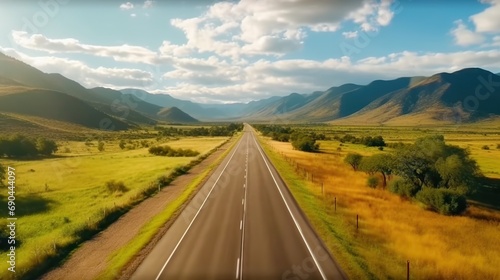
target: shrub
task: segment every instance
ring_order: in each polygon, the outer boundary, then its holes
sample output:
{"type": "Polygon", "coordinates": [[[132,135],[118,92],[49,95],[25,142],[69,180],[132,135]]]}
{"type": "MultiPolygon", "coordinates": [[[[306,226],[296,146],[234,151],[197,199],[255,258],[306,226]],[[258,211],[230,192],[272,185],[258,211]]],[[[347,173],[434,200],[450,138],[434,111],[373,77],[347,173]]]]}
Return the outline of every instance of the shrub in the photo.
{"type": "Polygon", "coordinates": [[[111,193],[119,192],[123,193],[128,191],[129,190],[122,181],[111,180],[107,182],[105,184],[107,191],[111,193]]]}
{"type": "Polygon", "coordinates": [[[484,145],[483,147],[482,145],[482,149],[485,150],[489,150],[490,149],[488,145],[484,145]]]}
{"type": "Polygon", "coordinates": [[[390,191],[403,197],[409,198],[414,196],[418,191],[418,187],[402,179],[397,179],[392,181],[389,185],[389,189],[390,191]]]}
{"type": "Polygon", "coordinates": [[[371,188],[376,188],[379,184],[379,178],[374,176],[369,176],[367,180],[367,185],[371,188]]]}
{"type": "Polygon", "coordinates": [[[416,194],[416,199],[426,205],[429,209],[445,215],[456,215],[462,213],[466,210],[467,206],[466,197],[458,192],[446,189],[425,188],[416,194]]]}
{"type": "Polygon", "coordinates": [[[499,149],[500,149],[500,144],[497,144],[496,148],[499,149]]]}
{"type": "Polygon", "coordinates": [[[193,157],[199,155],[199,152],[195,151],[191,149],[176,149],[172,148],[169,146],[154,146],[149,148],[149,153],[160,156],[177,157],[193,157]]]}
{"type": "Polygon", "coordinates": [[[100,141],[98,143],[98,151],[103,152],[105,148],[104,147],[104,142],[100,141]]]}

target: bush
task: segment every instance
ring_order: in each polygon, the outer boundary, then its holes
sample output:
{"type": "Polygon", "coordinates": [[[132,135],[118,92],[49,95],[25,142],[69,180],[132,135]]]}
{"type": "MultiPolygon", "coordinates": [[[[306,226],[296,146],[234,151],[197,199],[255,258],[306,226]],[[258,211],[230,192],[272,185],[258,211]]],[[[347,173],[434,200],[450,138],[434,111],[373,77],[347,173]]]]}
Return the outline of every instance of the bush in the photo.
{"type": "Polygon", "coordinates": [[[371,188],[376,188],[379,184],[379,178],[374,176],[369,176],[367,180],[367,185],[371,188]]]}
{"type": "Polygon", "coordinates": [[[105,183],[106,189],[111,193],[119,192],[123,193],[128,191],[129,190],[122,181],[118,181],[112,180],[105,183]]]}
{"type": "Polygon", "coordinates": [[[497,144],[496,148],[499,149],[500,149],[500,144],[497,144]]]}
{"type": "Polygon", "coordinates": [[[195,151],[191,149],[176,149],[172,148],[169,146],[154,146],[149,148],[149,153],[160,156],[177,157],[193,157],[199,155],[199,152],[195,151]]]}
{"type": "Polygon", "coordinates": [[[426,205],[429,209],[445,215],[455,215],[463,213],[467,207],[466,197],[463,195],[451,190],[445,189],[424,188],[416,194],[416,199],[426,205]]]}
{"type": "Polygon", "coordinates": [[[103,152],[105,150],[104,146],[104,142],[100,141],[98,143],[98,151],[103,152]]]}
{"type": "Polygon", "coordinates": [[[389,188],[390,191],[403,197],[409,198],[414,196],[418,191],[418,187],[402,179],[396,179],[390,183],[389,188]]]}
{"type": "Polygon", "coordinates": [[[482,149],[485,150],[489,150],[490,149],[488,145],[484,145],[483,147],[482,145],[482,149]]]}

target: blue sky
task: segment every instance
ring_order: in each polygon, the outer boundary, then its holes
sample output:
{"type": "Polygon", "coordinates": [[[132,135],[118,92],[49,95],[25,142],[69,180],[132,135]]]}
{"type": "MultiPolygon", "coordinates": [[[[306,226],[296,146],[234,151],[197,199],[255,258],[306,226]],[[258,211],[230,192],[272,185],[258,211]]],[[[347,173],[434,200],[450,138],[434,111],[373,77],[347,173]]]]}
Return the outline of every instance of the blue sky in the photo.
{"type": "Polygon", "coordinates": [[[22,1],[5,0],[0,3],[0,51],[17,58],[46,72],[58,72],[88,87],[103,86],[118,89],[130,87],[145,89],[153,93],[167,93],[179,98],[202,102],[244,102],[293,92],[308,93],[347,83],[365,84],[376,79],[393,79],[401,76],[430,75],[440,72],[450,72],[469,67],[479,67],[498,73],[500,69],[500,0],[464,0],[452,1],[368,0],[287,0],[195,1],[92,1],[58,0],[22,1]]]}

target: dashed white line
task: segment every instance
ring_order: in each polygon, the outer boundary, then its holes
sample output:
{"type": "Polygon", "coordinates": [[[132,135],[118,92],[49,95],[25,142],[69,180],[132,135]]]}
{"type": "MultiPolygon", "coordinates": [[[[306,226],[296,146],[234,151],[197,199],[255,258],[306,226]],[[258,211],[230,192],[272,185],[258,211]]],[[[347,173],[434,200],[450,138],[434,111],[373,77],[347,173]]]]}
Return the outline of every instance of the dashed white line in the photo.
{"type": "Polygon", "coordinates": [[[240,220],[240,231],[242,228],[242,220],[240,220]]]}
{"type": "Polygon", "coordinates": [[[238,279],[239,277],[240,260],[240,258],[237,259],[236,274],[236,278],[234,279],[238,279]]]}
{"type": "MultiPolygon", "coordinates": [[[[217,178],[203,202],[190,223],[183,234],[171,253],[169,257],[165,262],[160,271],[155,279],[156,280],[158,280],[163,272],[176,251],[181,243],[185,237],[187,233],[199,214],[201,210],[210,196],[215,187],[224,173],[226,169],[236,153],[242,141],[239,141],[237,145],[234,149],[229,159],[225,165],[223,169],[217,178]]],[[[248,139],[247,142],[248,144],[248,139]]]]}

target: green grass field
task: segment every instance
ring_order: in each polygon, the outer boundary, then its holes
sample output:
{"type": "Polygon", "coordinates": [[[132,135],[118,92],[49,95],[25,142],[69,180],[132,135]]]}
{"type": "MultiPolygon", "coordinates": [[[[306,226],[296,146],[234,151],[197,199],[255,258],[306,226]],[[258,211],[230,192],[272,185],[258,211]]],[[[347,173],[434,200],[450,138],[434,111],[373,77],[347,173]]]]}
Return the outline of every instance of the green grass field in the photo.
{"type": "MultiPolygon", "coordinates": [[[[134,202],[149,184],[162,175],[169,175],[175,167],[189,164],[195,157],[182,157],[176,158],[155,156],[148,153],[148,148],[138,148],[134,150],[121,150],[118,146],[119,141],[106,140],[103,153],[97,150],[97,141],[93,141],[94,145],[89,146],[82,142],[61,142],[60,150],[54,158],[38,160],[2,160],[3,166],[13,166],[16,170],[16,217],[18,218],[17,239],[21,242],[16,251],[17,257],[17,267],[19,275],[44,261],[45,256],[54,254],[56,250],[76,241],[82,229],[96,223],[104,218],[106,211],[127,206],[134,202]],[[112,193],[106,189],[105,183],[110,180],[123,181],[129,191],[112,193]],[[64,151],[67,147],[69,151],[64,151]]],[[[202,137],[198,138],[188,138],[167,142],[172,146],[178,148],[188,148],[198,151],[203,155],[228,139],[227,137],[202,137]]],[[[0,279],[8,279],[6,264],[7,256],[3,253],[0,258],[1,266],[0,279]]],[[[6,205],[5,197],[3,193],[1,205],[6,205]]],[[[0,212],[3,217],[8,213],[2,208],[0,212]]],[[[145,140],[154,142],[155,138],[145,140]]]]}

